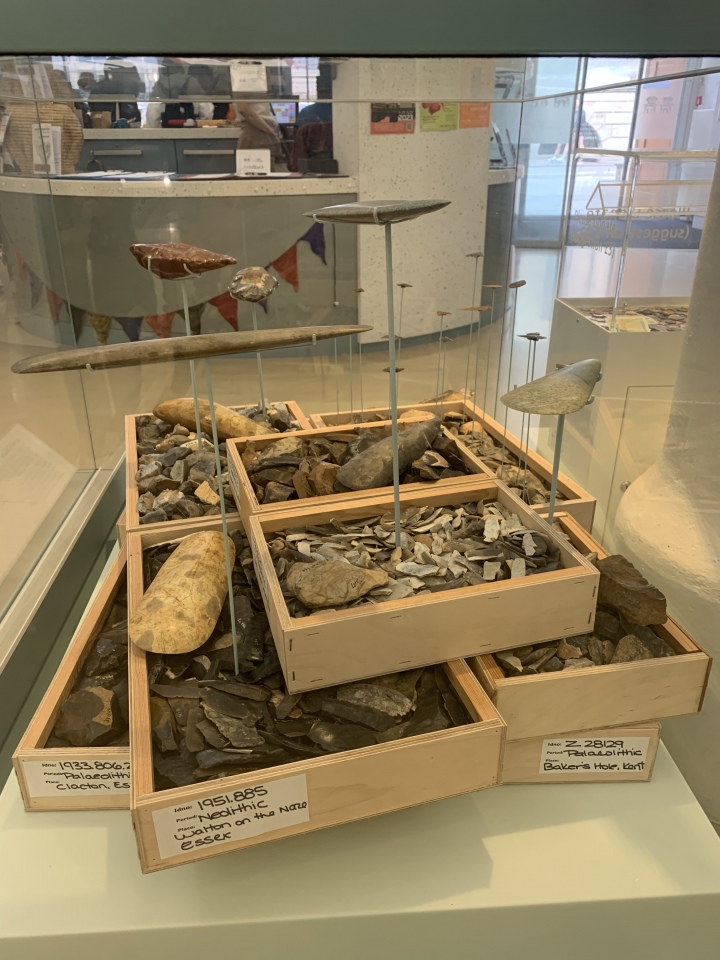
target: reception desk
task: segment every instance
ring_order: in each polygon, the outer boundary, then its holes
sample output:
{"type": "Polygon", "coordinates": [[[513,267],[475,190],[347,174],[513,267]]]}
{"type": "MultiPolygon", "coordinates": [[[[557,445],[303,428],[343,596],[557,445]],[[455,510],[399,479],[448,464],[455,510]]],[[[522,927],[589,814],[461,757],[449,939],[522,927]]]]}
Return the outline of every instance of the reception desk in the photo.
{"type": "Polygon", "coordinates": [[[199,128],[165,128],[89,129],[84,131],[85,144],[77,168],[80,172],[90,169],[121,169],[131,171],[160,171],[182,174],[212,174],[233,173],[235,169],[235,150],[239,132],[237,127],[203,127],[199,128]]]}

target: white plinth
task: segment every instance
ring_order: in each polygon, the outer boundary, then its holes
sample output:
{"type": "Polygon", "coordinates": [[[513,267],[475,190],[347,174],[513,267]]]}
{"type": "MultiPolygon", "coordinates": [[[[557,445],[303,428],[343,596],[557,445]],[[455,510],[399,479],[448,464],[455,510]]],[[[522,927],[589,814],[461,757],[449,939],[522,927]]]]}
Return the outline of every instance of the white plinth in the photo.
{"type": "MultiPolygon", "coordinates": [[[[670,401],[676,380],[680,355],[685,336],[683,331],[644,333],[610,332],[584,315],[585,309],[612,309],[607,298],[555,299],[546,372],[552,372],[557,366],[589,358],[601,360],[603,377],[594,390],[595,404],[567,418],[561,470],[598,498],[593,531],[607,546],[614,549],[610,528],[605,526],[606,518],[612,520],[625,483],[633,480],[658,458],[664,439],[670,401]]],[[[537,450],[552,461],[554,442],[555,418],[542,418],[537,450]]],[[[687,298],[655,298],[628,298],[624,301],[631,310],[646,306],[687,304],[687,298]]]]}
{"type": "Polygon", "coordinates": [[[144,877],[139,872],[129,816],[124,813],[24,814],[14,777],[0,796],[0,957],[4,960],[122,960],[163,956],[178,960],[202,957],[310,960],[364,960],[372,956],[402,960],[472,960],[489,955],[504,960],[607,960],[611,958],[716,960],[720,933],[720,842],[664,748],[660,750],[652,783],[503,787],[252,849],[144,877]]]}

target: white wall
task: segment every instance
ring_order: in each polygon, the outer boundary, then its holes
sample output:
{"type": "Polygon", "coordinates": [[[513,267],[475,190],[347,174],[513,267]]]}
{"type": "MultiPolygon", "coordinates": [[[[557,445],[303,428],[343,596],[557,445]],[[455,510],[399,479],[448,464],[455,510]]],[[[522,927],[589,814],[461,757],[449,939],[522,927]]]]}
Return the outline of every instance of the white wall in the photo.
{"type": "MultiPolygon", "coordinates": [[[[438,329],[437,309],[452,311],[445,324],[451,327],[467,324],[469,316],[458,311],[471,304],[474,261],[464,255],[483,249],[489,164],[490,127],[440,132],[419,131],[419,105],[420,101],[491,99],[494,73],[494,61],[477,59],[439,60],[356,60],[340,64],[334,86],[334,145],[341,173],[358,176],[360,200],[415,199],[442,199],[452,201],[448,209],[393,227],[395,281],[413,284],[404,294],[403,337],[432,333],[438,329]],[[370,135],[370,104],[374,102],[413,102],[417,103],[416,133],[405,135],[370,135]]],[[[358,278],[364,292],[360,298],[360,322],[373,324],[374,330],[365,336],[366,342],[378,340],[387,330],[385,287],[384,231],[381,227],[358,226],[358,278]]]]}

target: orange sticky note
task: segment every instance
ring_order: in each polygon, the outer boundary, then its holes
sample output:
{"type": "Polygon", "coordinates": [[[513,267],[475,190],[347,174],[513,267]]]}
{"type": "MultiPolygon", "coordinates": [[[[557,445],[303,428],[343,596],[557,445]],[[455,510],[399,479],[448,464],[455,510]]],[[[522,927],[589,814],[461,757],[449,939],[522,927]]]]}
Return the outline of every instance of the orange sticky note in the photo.
{"type": "Polygon", "coordinates": [[[486,102],[460,102],[459,125],[460,129],[467,128],[477,128],[488,127],[490,122],[490,104],[486,102]]]}

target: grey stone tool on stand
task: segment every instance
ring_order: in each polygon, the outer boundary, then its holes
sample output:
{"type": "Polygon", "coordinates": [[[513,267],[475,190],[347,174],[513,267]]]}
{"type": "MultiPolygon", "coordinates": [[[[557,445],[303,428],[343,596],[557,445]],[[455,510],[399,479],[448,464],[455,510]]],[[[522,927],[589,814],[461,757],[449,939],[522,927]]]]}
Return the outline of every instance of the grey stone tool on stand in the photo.
{"type": "MultiPolygon", "coordinates": [[[[229,293],[234,299],[246,301],[252,303],[252,314],[253,330],[258,333],[257,314],[257,303],[267,299],[275,290],[278,286],[278,280],[261,267],[246,267],[235,275],[229,287],[229,293]]],[[[266,413],[264,383],[262,362],[259,351],[256,356],[260,395],[260,408],[262,415],[266,413]]]]}
{"type": "Polygon", "coordinates": [[[565,416],[581,409],[592,400],[591,394],[601,375],[601,362],[595,359],[588,359],[565,366],[535,381],[530,382],[502,396],[501,400],[507,408],[530,414],[551,415],[558,416],[548,516],[548,523],[552,525],[554,512],[565,416]]]}
{"type": "Polygon", "coordinates": [[[397,390],[396,375],[397,371],[394,314],[394,289],[392,262],[392,224],[414,219],[422,215],[440,210],[448,205],[450,201],[360,201],[320,208],[305,215],[317,221],[334,223],[339,222],[359,224],[384,225],[385,237],[389,358],[389,393],[393,443],[393,472],[395,531],[396,544],[400,546],[401,538],[399,487],[397,390]]]}

